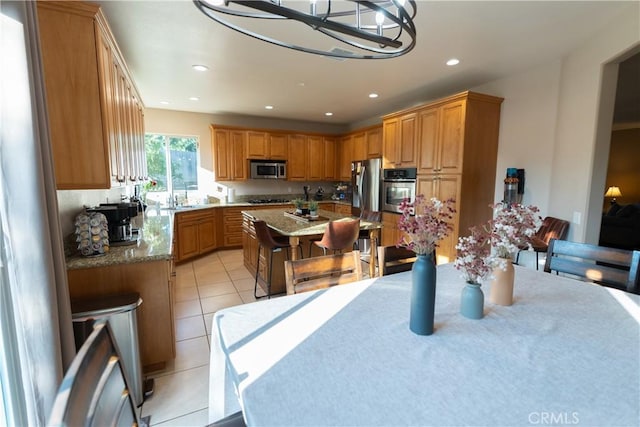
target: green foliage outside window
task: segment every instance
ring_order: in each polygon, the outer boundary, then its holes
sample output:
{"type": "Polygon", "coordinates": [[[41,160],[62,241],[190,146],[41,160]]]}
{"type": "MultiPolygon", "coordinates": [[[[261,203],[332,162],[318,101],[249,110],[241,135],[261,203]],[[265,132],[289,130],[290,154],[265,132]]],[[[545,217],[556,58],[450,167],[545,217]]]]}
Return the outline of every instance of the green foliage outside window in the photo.
{"type": "Polygon", "coordinates": [[[170,136],[158,134],[145,134],[145,146],[148,172],[151,182],[155,182],[155,185],[145,185],[145,190],[149,192],[168,192],[198,190],[197,175],[198,143],[198,139],[194,137],[170,136]],[[168,157],[170,161],[166,162],[168,157]]]}

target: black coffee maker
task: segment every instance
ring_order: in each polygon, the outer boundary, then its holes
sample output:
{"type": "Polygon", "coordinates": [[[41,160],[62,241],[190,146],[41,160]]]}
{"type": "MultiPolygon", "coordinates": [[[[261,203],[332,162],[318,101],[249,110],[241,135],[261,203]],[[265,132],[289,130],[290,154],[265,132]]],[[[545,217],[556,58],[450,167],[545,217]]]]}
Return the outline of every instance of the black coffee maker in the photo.
{"type": "Polygon", "coordinates": [[[94,208],[87,209],[87,212],[98,212],[104,214],[107,220],[109,235],[109,244],[112,246],[135,244],[137,239],[133,235],[131,225],[131,218],[138,215],[138,209],[139,205],[136,203],[106,203],[94,208]]]}

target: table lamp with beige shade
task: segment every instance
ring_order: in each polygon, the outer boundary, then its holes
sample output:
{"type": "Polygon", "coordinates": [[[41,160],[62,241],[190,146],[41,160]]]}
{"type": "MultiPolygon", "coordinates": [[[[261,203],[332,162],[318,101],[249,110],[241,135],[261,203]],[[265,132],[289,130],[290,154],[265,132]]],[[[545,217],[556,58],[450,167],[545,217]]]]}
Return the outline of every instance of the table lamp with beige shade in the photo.
{"type": "Polygon", "coordinates": [[[621,191],[620,191],[619,187],[615,186],[610,186],[607,190],[604,196],[605,197],[610,197],[612,198],[610,202],[612,205],[616,203],[616,197],[621,197],[622,195],[621,191]]]}

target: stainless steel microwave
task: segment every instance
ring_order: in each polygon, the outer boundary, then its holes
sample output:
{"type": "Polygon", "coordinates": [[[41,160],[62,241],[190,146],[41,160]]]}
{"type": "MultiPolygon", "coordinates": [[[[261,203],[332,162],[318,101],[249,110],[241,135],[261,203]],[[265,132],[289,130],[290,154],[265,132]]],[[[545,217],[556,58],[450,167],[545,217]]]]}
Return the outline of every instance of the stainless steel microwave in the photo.
{"type": "Polygon", "coordinates": [[[251,160],[250,163],[250,178],[255,179],[287,179],[286,166],[286,161],[255,160],[251,160]]]}

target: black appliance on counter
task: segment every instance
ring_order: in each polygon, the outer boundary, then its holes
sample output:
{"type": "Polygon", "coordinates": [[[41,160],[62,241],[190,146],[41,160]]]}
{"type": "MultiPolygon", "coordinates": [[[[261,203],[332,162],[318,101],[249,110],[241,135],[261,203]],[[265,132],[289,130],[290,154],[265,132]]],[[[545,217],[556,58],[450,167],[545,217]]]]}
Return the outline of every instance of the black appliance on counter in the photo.
{"type": "Polygon", "coordinates": [[[87,212],[98,212],[104,214],[107,220],[109,235],[109,244],[112,246],[135,244],[137,240],[137,236],[132,232],[131,219],[138,215],[139,203],[105,203],[93,208],[86,209],[87,212]]]}

